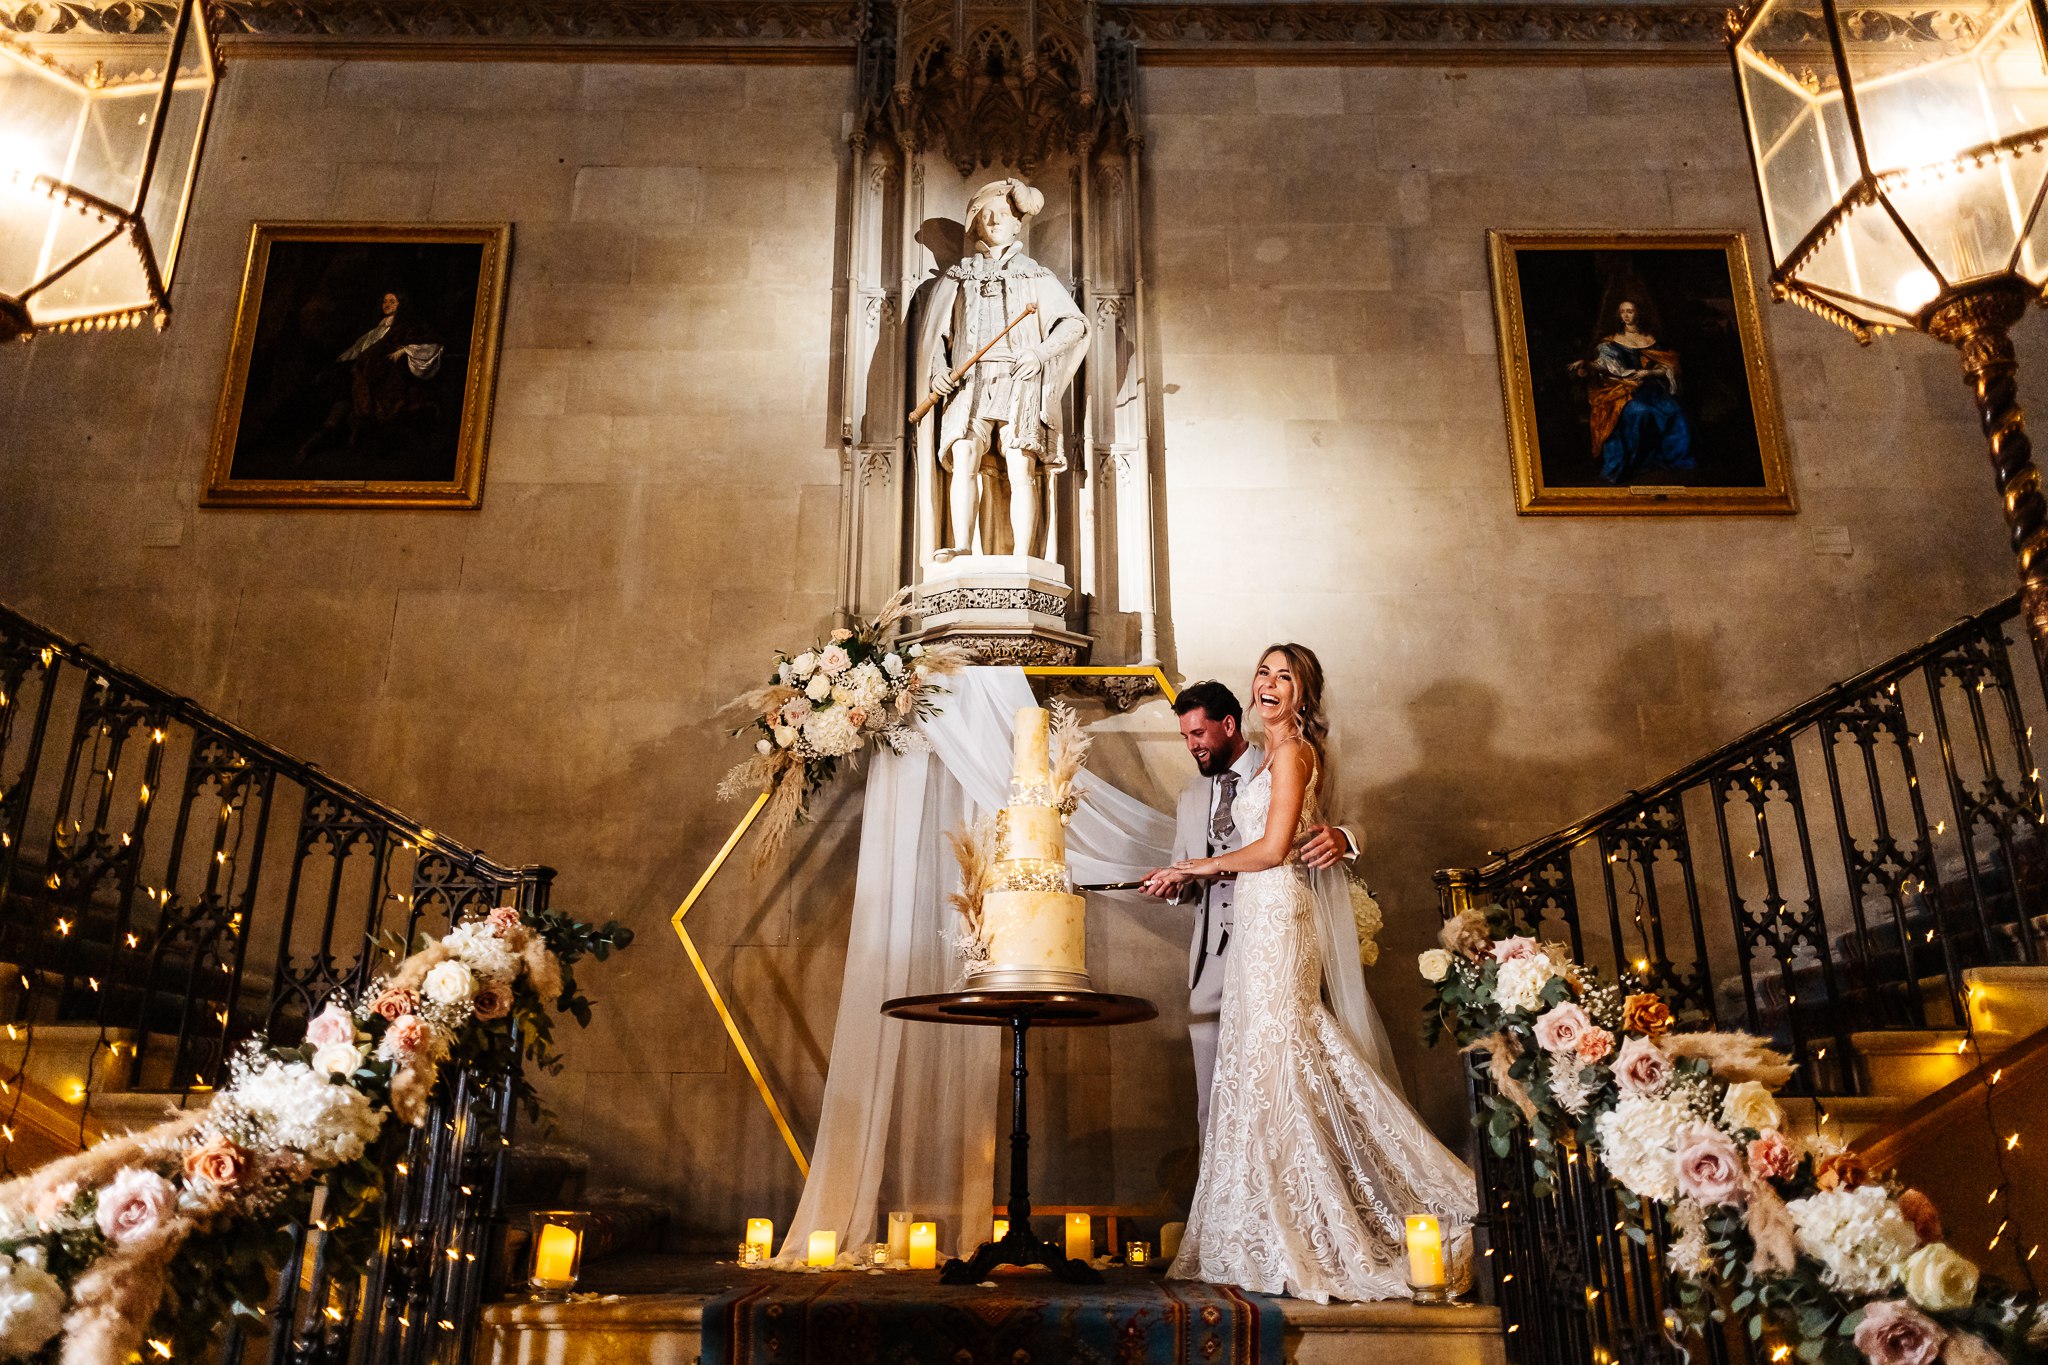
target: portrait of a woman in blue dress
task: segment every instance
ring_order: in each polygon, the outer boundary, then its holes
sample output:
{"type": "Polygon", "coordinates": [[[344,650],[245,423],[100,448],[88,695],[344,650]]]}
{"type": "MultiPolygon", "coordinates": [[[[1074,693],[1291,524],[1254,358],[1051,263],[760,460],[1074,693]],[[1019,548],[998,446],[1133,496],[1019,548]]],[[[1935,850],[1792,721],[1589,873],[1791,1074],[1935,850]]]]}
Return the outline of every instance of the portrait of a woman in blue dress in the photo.
{"type": "Polygon", "coordinates": [[[1656,337],[1644,330],[1643,306],[1631,298],[1622,298],[1602,328],[1591,359],[1574,362],[1572,372],[1587,382],[1592,448],[1602,481],[1615,486],[1664,475],[1690,473],[1696,466],[1693,429],[1680,402],[1680,361],[1677,351],[1659,345],[1656,337]]]}

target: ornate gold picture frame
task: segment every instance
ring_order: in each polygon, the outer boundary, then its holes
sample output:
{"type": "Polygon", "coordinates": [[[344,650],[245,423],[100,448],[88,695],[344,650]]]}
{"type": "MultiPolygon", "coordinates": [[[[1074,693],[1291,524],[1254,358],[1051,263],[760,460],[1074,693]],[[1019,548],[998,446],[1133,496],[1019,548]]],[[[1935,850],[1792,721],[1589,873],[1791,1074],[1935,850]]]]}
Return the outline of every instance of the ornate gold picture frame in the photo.
{"type": "Polygon", "coordinates": [[[317,507],[476,508],[481,502],[510,246],[510,224],[255,223],[201,503],[213,507],[317,507]]]}
{"type": "Polygon", "coordinates": [[[1488,233],[1496,320],[1518,513],[1529,515],[1787,514],[1797,510],[1787,474],[1784,439],[1742,232],[1529,232],[1494,230],[1488,233]]]}

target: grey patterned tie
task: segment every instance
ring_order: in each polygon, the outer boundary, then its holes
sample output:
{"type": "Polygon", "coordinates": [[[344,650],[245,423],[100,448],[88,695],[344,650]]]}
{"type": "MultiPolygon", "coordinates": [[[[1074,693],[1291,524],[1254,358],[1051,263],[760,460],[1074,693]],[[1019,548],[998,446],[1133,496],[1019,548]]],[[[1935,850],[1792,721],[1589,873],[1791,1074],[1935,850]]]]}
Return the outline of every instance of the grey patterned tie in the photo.
{"type": "Polygon", "coordinates": [[[1232,808],[1239,777],[1235,770],[1227,770],[1219,776],[1220,794],[1212,819],[1210,835],[1211,853],[1228,850],[1234,847],[1238,835],[1232,808]]]}

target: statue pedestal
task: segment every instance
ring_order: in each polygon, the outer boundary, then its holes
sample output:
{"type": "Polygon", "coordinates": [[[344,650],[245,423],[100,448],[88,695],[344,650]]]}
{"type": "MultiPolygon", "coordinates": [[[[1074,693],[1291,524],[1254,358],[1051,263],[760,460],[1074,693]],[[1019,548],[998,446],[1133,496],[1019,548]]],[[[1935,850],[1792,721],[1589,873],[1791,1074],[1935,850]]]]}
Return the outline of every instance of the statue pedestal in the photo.
{"type": "Polygon", "coordinates": [[[928,561],[915,595],[915,608],[921,618],[920,630],[911,638],[928,643],[942,640],[968,649],[978,663],[1013,665],[1072,665],[1084,660],[1092,640],[1066,628],[1066,611],[1071,592],[1060,564],[1026,555],[965,554],[946,561],[928,561]]]}

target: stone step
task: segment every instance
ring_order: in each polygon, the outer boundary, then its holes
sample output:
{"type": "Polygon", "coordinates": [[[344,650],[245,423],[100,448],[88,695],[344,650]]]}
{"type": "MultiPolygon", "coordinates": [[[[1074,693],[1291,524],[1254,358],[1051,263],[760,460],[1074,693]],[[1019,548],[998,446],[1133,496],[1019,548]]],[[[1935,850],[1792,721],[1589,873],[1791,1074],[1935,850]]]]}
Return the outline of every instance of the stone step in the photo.
{"type": "Polygon", "coordinates": [[[91,1024],[0,1024],[0,1075],[11,1075],[18,1070],[67,1104],[79,1104],[91,1093],[126,1089],[126,1068],[133,1060],[136,1036],[131,1030],[104,1030],[91,1024]]]}
{"type": "MultiPolygon", "coordinates": [[[[516,1299],[483,1307],[474,1356],[480,1365],[656,1365],[679,1365],[701,1359],[704,1305],[715,1295],[747,1279],[781,1272],[745,1271],[701,1257],[670,1255],[629,1258],[585,1277],[583,1285],[597,1296],[552,1304],[516,1299]]],[[[1498,1310],[1487,1306],[1418,1307],[1405,1301],[1324,1305],[1284,1298],[1283,1359],[1293,1365],[1502,1365],[1506,1355],[1498,1310]]],[[[1030,1284],[1047,1284],[1043,1274],[1029,1274],[1030,1284]]]]}
{"type": "Polygon", "coordinates": [[[154,1090],[135,1090],[95,1094],[89,1097],[86,1109],[91,1121],[106,1136],[119,1136],[151,1127],[184,1112],[203,1110],[211,1103],[212,1091],[181,1092],[154,1090]]]}
{"type": "Polygon", "coordinates": [[[2015,965],[1973,968],[1963,973],[1970,1015],[1980,1034],[1997,1033],[2017,1040],[2048,1028],[2048,966],[2015,965]]]}
{"type": "Polygon", "coordinates": [[[1905,1107],[1893,1097],[1881,1096],[1835,1096],[1820,1098],[1780,1097],[1779,1103],[1786,1115],[1785,1132],[1797,1136],[1817,1135],[1834,1139],[1846,1145],[1887,1121],[1905,1107]]]}

